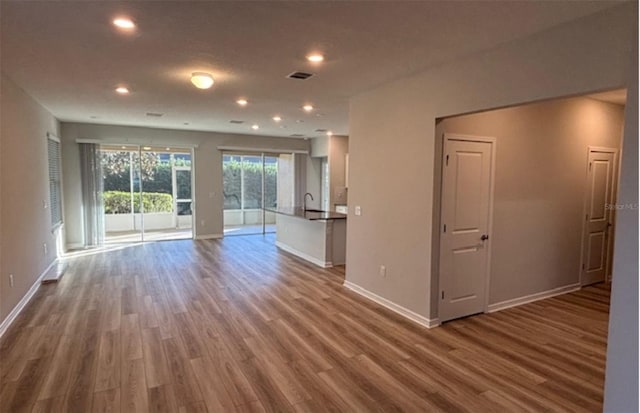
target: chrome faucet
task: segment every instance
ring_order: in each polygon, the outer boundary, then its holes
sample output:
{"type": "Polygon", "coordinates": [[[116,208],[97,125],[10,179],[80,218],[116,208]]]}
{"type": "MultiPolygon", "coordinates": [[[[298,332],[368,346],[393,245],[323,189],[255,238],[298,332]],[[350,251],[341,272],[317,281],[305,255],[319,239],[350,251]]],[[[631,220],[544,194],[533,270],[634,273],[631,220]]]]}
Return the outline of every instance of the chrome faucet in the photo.
{"type": "Polygon", "coordinates": [[[306,202],[307,200],[307,196],[309,196],[313,202],[314,199],[312,195],[312,194],[307,192],[306,194],[305,192],[303,203],[303,211],[305,211],[307,210],[307,206],[306,202]]]}

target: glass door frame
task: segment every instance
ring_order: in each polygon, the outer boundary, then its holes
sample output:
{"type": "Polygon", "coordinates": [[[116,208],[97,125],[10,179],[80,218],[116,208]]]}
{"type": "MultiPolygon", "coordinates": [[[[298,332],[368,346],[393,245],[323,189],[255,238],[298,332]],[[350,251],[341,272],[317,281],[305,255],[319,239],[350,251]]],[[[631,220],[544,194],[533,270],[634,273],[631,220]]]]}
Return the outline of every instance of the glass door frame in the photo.
{"type": "MultiPolygon", "coordinates": [[[[172,192],[176,191],[175,170],[187,170],[190,172],[191,198],[191,227],[192,233],[190,239],[195,239],[195,225],[196,219],[194,190],[195,188],[195,155],[193,146],[167,145],[176,150],[182,150],[185,152],[162,151],[161,147],[165,145],[139,144],[108,142],[110,143],[101,142],[99,151],[105,151],[104,147],[109,148],[108,151],[119,152],[129,152],[129,185],[131,194],[131,210],[134,232],[136,225],[136,217],[134,197],[135,178],[134,164],[137,169],[138,177],[138,188],[137,195],[139,200],[140,230],[140,241],[132,241],[135,242],[146,242],[145,237],[145,214],[143,198],[144,190],[142,163],[142,155],[144,152],[167,153],[171,153],[172,185],[172,192]],[[191,166],[175,166],[173,154],[178,153],[189,154],[191,166]],[[136,163],[133,158],[134,153],[138,154],[138,159],[136,163]]],[[[177,224],[177,199],[173,196],[173,206],[177,224]]]]}
{"type": "MultiPolygon", "coordinates": [[[[266,232],[266,217],[267,211],[265,210],[266,170],[266,165],[265,158],[270,157],[278,159],[283,154],[290,154],[293,152],[287,151],[279,152],[265,151],[239,150],[222,150],[223,163],[222,167],[224,168],[224,156],[239,157],[241,166],[240,173],[241,190],[240,191],[240,207],[243,214],[244,214],[245,197],[244,170],[244,157],[260,157],[261,167],[261,200],[260,204],[261,214],[261,232],[250,234],[229,234],[223,236],[256,235],[264,235],[271,232],[266,232]]],[[[224,194],[224,180],[222,191],[224,194]]],[[[223,227],[225,226],[224,219],[223,217],[223,227]]],[[[277,181],[277,169],[276,171],[276,183],[277,181]]],[[[223,216],[224,218],[224,208],[223,210],[223,216]]]]}

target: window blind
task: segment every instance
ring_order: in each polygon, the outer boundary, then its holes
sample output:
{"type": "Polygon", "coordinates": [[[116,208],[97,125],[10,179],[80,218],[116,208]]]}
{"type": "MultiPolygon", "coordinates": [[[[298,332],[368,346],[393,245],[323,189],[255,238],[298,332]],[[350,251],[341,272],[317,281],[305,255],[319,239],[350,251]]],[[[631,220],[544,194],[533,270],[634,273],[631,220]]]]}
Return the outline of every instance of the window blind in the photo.
{"type": "Polygon", "coordinates": [[[50,210],[52,227],[56,227],[62,223],[62,208],[61,201],[62,197],[61,188],[61,161],[60,142],[49,135],[47,140],[48,148],[48,159],[49,175],[50,197],[50,210]]]}

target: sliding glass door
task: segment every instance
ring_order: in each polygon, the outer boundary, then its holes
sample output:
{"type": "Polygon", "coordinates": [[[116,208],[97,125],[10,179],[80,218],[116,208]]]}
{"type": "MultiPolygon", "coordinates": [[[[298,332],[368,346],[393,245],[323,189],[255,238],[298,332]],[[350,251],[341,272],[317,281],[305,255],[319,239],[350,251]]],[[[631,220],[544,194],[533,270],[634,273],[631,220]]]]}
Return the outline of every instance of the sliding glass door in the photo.
{"type": "MultiPolygon", "coordinates": [[[[280,182],[279,169],[281,163],[280,154],[254,153],[224,153],[223,158],[224,227],[224,235],[238,235],[261,234],[275,232],[275,213],[267,210],[278,207],[279,193],[278,187],[280,182]]],[[[291,158],[291,154],[282,155],[291,158]]]]}
{"type": "Polygon", "coordinates": [[[136,242],[142,242],[142,227],[139,214],[141,191],[140,184],[141,180],[140,167],[140,154],[138,146],[123,146],[119,147],[101,147],[101,161],[103,177],[103,200],[105,243],[136,242]]]}
{"type": "Polygon", "coordinates": [[[181,149],[129,146],[102,146],[101,153],[104,191],[103,195],[104,211],[105,243],[113,243],[192,238],[191,151],[181,149]]]}

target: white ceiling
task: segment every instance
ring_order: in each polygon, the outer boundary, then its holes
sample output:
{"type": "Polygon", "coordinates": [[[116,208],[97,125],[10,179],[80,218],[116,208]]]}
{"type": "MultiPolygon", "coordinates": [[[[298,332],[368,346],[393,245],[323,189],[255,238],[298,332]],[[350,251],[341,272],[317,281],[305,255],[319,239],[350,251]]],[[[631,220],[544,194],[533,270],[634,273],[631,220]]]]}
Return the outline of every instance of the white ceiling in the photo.
{"type": "Polygon", "coordinates": [[[328,129],[337,134],[348,134],[348,98],[387,82],[466,55],[476,53],[612,6],[615,2],[560,1],[336,2],[153,2],[2,2],[0,6],[1,70],[53,113],[59,120],[280,136],[300,133],[308,137],[322,135],[316,129],[328,129]],[[197,90],[188,82],[192,71],[209,71],[217,81],[211,90],[197,90]],[[110,20],[119,15],[131,16],[139,26],[134,34],[124,34],[114,29],[110,20]],[[309,51],[322,51],[326,56],[325,63],[313,66],[304,59],[309,51]],[[306,81],[286,79],[286,75],[297,70],[313,72],[316,76],[306,81]],[[118,96],[112,90],[121,83],[130,86],[132,95],[118,96]],[[305,114],[299,107],[310,102],[317,108],[312,114],[305,114]],[[235,102],[238,97],[246,97],[250,104],[242,109],[235,102]],[[282,129],[270,119],[276,114],[283,116],[282,129]],[[165,113],[161,118],[146,117],[147,112],[165,113]],[[232,119],[247,121],[241,125],[229,124],[232,119]],[[249,128],[254,123],[261,125],[257,132],[249,128]]]}

